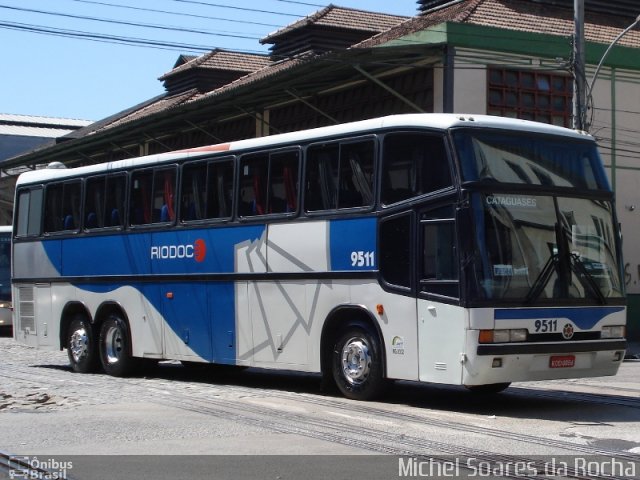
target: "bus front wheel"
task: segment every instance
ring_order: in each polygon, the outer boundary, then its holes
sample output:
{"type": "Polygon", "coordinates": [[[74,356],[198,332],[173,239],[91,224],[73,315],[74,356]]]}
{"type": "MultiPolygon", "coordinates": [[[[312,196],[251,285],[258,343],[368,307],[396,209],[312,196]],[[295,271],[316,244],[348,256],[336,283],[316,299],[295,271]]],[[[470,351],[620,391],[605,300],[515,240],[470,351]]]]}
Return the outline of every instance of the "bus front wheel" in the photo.
{"type": "Polygon", "coordinates": [[[116,314],[109,316],[102,325],[100,332],[100,359],[104,370],[107,374],[118,377],[126,376],[132,373],[135,364],[135,360],[132,356],[130,343],[129,330],[125,321],[116,314]]]}
{"type": "Polygon", "coordinates": [[[496,394],[501,392],[508,388],[510,385],[510,383],[499,383],[480,385],[466,386],[467,389],[472,392],[478,394],[487,395],[496,394]]]}
{"type": "Polygon", "coordinates": [[[363,325],[349,328],[340,335],[334,345],[332,364],[332,372],[335,383],[343,395],[348,398],[358,400],[370,400],[381,394],[385,383],[383,375],[382,354],[378,336],[363,325]]]}
{"type": "Polygon", "coordinates": [[[74,372],[83,373],[90,373],[97,370],[99,363],[96,343],[91,325],[87,317],[81,314],[77,314],[72,320],[67,331],[66,342],[67,351],[70,364],[74,372]]]}

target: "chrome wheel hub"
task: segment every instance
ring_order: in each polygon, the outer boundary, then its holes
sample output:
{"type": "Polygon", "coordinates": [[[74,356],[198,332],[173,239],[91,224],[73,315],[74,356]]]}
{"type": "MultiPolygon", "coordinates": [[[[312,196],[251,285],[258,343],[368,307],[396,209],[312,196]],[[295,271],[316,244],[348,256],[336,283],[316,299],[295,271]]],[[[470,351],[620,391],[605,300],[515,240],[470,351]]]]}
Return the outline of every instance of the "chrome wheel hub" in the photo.
{"type": "Polygon", "coordinates": [[[353,338],[344,344],[342,352],[342,369],[345,379],[352,384],[359,384],[364,382],[367,378],[370,372],[371,362],[371,357],[369,352],[369,348],[365,341],[361,338],[353,338]]]}
{"type": "Polygon", "coordinates": [[[84,328],[80,328],[72,333],[69,346],[74,362],[78,363],[83,358],[87,356],[89,347],[88,345],[89,341],[86,329],[84,328]]]}
{"type": "Polygon", "coordinates": [[[122,333],[120,329],[115,327],[110,327],[105,337],[105,345],[104,345],[106,357],[109,364],[113,364],[119,362],[122,356],[124,349],[124,342],[122,333]]]}

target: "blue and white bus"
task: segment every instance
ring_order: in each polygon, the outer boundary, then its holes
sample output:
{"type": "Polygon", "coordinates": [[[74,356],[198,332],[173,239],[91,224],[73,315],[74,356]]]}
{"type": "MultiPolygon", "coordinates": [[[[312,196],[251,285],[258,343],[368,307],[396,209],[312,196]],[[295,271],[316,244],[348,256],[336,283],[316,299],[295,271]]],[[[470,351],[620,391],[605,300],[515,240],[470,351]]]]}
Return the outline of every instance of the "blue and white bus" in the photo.
{"type": "Polygon", "coordinates": [[[462,386],[496,392],[517,381],[615,375],[624,357],[626,311],[621,269],[621,245],[613,198],[593,137],[545,124],[486,116],[423,114],[394,116],[71,169],[49,168],[21,174],[16,187],[13,258],[16,340],[42,348],[66,349],[74,371],[128,375],[141,359],[165,359],[321,373],[351,399],[373,399],[391,378],[462,386]]]}

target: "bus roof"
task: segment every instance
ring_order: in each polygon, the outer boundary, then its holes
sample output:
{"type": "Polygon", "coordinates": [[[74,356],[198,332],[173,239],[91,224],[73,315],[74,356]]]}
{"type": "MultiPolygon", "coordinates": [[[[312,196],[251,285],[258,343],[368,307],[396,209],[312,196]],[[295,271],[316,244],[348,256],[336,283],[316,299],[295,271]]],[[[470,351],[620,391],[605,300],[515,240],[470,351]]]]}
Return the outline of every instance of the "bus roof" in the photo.
{"type": "Polygon", "coordinates": [[[401,114],[313,129],[249,139],[158,154],[75,168],[47,168],[21,174],[16,185],[36,183],[54,179],[102,173],[109,171],[144,166],[149,166],[178,159],[195,158],[223,152],[231,153],[241,150],[272,147],[291,143],[317,141],[323,139],[347,134],[362,133],[389,128],[403,128],[420,127],[444,130],[456,127],[487,128],[504,129],[525,132],[559,135],[579,139],[593,139],[588,134],[565,128],[542,123],[496,116],[463,114],[401,114]]]}

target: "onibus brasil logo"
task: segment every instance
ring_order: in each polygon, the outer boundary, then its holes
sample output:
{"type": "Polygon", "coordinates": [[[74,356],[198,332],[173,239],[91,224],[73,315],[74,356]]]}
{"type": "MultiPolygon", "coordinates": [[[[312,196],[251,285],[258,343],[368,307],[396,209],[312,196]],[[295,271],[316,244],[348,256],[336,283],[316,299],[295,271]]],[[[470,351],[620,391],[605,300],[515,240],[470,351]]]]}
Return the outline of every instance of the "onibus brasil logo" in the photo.
{"type": "Polygon", "coordinates": [[[187,259],[195,259],[195,261],[199,263],[204,261],[206,256],[207,250],[205,241],[202,239],[197,239],[191,244],[152,245],[150,251],[151,260],[164,260],[187,259]]]}

